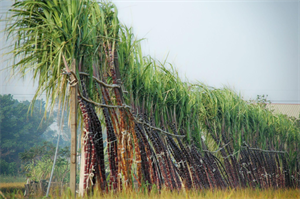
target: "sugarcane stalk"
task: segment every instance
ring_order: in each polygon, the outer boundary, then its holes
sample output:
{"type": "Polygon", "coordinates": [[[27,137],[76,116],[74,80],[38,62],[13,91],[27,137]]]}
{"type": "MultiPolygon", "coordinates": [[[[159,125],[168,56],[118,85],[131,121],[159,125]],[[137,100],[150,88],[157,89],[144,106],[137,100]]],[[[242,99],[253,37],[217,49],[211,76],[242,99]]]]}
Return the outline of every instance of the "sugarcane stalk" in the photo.
{"type": "Polygon", "coordinates": [[[81,169],[81,176],[80,186],[79,184],[80,195],[84,196],[87,186],[87,177],[89,174],[90,155],[90,148],[88,134],[90,132],[89,129],[89,119],[88,113],[86,107],[84,103],[80,97],[78,97],[78,100],[80,108],[82,113],[84,124],[84,130],[82,135],[83,151],[83,156],[84,164],[82,164],[81,169]]]}

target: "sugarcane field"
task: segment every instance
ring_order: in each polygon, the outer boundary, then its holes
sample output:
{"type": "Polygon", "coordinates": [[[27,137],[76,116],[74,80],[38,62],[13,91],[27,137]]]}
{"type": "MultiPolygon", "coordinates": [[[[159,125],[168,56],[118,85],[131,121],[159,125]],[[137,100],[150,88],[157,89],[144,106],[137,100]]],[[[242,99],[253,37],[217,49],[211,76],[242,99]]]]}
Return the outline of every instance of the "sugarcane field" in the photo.
{"type": "MultiPolygon", "coordinates": [[[[8,62],[1,62],[1,79],[32,79],[36,86],[34,91],[24,89],[24,94],[13,94],[14,84],[8,82],[8,93],[0,92],[0,198],[169,198],[273,198],[300,198],[300,108],[290,108],[295,112],[295,116],[272,109],[272,104],[265,95],[257,94],[257,99],[246,99],[242,94],[228,86],[216,87],[202,82],[201,77],[195,81],[183,78],[182,71],[169,62],[145,53],[144,40],[140,35],[136,35],[134,30],[140,28],[125,25],[119,14],[128,5],[119,1],[77,0],[20,0],[10,1],[4,10],[4,0],[1,17],[1,27],[7,47],[0,53],[11,58],[8,62]],[[27,95],[33,97],[24,100],[27,95]]],[[[162,6],[178,6],[178,16],[172,15],[180,24],[179,15],[188,15],[189,11],[184,11],[185,2],[162,2],[154,3],[140,3],[154,15],[159,12],[151,8],[162,6]]],[[[194,42],[187,35],[177,39],[169,33],[175,46],[194,42]]],[[[188,64],[198,52],[189,52],[190,56],[181,56],[188,64]]],[[[190,10],[194,6],[206,6],[205,1],[190,2],[190,10]]],[[[205,73],[206,67],[194,66],[194,73],[205,73]]],[[[299,1],[295,1],[295,12],[299,18],[299,1]]],[[[285,76],[286,82],[278,80],[282,84],[288,83],[291,76],[285,76]]],[[[199,49],[199,60],[213,51],[209,51],[202,56],[199,49]]],[[[266,5],[268,9],[273,1],[267,1],[266,5]]],[[[293,96],[299,97],[299,87],[293,96]]],[[[230,5],[229,1],[224,1],[221,5],[230,5]]],[[[227,28],[235,31],[235,24],[227,28]]],[[[253,77],[249,84],[257,84],[253,77]]],[[[293,6],[282,1],[283,6],[293,6]]],[[[138,16],[142,17],[144,11],[140,11],[138,16]]],[[[250,25],[255,22],[245,19],[250,25]]],[[[214,28],[213,21],[208,27],[214,28]]],[[[132,2],[132,10],[137,2],[132,2]]],[[[275,56],[276,60],[285,58],[275,56]]],[[[214,16],[207,11],[207,16],[214,16]]],[[[299,79],[299,72],[294,76],[299,79]]],[[[245,41],[240,39],[236,43],[245,41]]],[[[198,16],[195,12],[192,16],[198,16]]],[[[151,29],[149,24],[147,31],[151,29]]],[[[157,25],[153,29],[161,27],[157,25]]]]}

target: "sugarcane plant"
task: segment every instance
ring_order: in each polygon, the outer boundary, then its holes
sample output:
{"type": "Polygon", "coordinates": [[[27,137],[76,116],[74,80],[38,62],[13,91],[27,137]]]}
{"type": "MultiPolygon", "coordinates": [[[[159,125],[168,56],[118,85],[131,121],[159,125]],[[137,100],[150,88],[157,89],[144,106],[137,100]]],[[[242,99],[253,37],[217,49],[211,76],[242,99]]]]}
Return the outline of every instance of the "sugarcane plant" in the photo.
{"type": "Polygon", "coordinates": [[[23,76],[31,70],[38,81],[38,87],[34,100],[45,91],[48,105],[52,109],[58,97],[60,103],[66,94],[67,80],[71,86],[78,85],[79,118],[82,122],[79,194],[83,196],[97,190],[103,192],[142,188],[151,191],[154,186],[160,191],[164,186],[168,190],[225,188],[230,187],[259,187],[263,188],[276,187],[300,187],[299,160],[299,129],[293,120],[283,115],[277,115],[260,104],[246,101],[229,88],[217,89],[198,83],[183,82],[172,65],[143,55],[139,41],[134,37],[132,30],[119,22],[117,8],[110,2],[97,2],[93,0],[84,0],[74,1],[68,0],[38,1],[24,0],[15,2],[9,12],[10,19],[6,29],[8,36],[14,38],[15,42],[10,53],[14,55],[13,71],[18,72],[23,76]],[[72,71],[70,65],[75,65],[76,70],[72,71]],[[104,161],[108,156],[108,164],[104,161]]]}

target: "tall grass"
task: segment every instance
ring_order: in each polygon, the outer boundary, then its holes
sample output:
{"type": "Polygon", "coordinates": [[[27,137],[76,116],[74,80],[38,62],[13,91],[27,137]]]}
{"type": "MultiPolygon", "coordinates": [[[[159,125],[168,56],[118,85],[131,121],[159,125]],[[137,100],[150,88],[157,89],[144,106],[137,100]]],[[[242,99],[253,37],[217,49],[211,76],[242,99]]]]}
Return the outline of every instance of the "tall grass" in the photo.
{"type": "Polygon", "coordinates": [[[96,194],[91,198],[98,198],[102,197],[106,199],[114,198],[131,199],[147,198],[152,199],[150,198],[165,199],[172,199],[176,198],[181,199],[185,198],[192,199],[230,199],[242,199],[240,198],[247,199],[260,199],[291,198],[295,199],[300,198],[299,191],[291,189],[279,189],[275,190],[271,189],[267,190],[243,189],[228,189],[224,190],[200,190],[202,191],[196,190],[182,191],[176,192],[178,191],[171,192],[167,190],[162,190],[160,194],[155,192],[147,193],[132,191],[124,191],[120,193],[116,194],[106,194],[102,195],[96,194]]]}
{"type": "Polygon", "coordinates": [[[25,190],[24,183],[20,182],[14,182],[12,183],[0,183],[0,189],[1,193],[0,194],[0,198],[4,197],[3,196],[3,195],[7,198],[23,198],[23,194],[25,190]]]}
{"type": "MultiPolygon", "coordinates": [[[[202,199],[260,199],[300,199],[300,194],[299,190],[291,189],[270,189],[266,190],[252,189],[236,189],[214,190],[197,190],[181,191],[177,192],[177,191],[172,192],[168,190],[162,190],[160,193],[156,192],[147,193],[130,190],[124,190],[120,192],[116,193],[110,192],[112,193],[101,194],[97,192],[88,197],[91,199],[103,198],[106,199],[113,199],[117,198],[124,199],[138,199],[142,198],[149,199],[202,199]]],[[[49,196],[49,198],[62,199],[69,199],[73,198],[69,190],[67,190],[60,195],[58,191],[52,191],[49,196]]],[[[23,198],[22,192],[18,191],[13,192],[4,194],[7,198],[23,198]]],[[[40,196],[41,199],[44,196],[40,196]]],[[[76,198],[82,198],[81,196],[76,198]]]]}

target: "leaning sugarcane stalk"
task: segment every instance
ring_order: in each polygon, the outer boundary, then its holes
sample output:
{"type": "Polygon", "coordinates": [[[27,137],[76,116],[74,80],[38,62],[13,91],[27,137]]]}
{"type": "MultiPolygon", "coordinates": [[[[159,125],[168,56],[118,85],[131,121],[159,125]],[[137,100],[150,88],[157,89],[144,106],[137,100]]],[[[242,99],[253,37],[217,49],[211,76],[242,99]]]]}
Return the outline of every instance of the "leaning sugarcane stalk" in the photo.
{"type": "MultiPolygon", "coordinates": [[[[190,174],[188,170],[188,163],[186,153],[185,147],[182,151],[179,146],[177,146],[174,140],[171,136],[168,136],[168,139],[170,143],[171,147],[174,151],[174,155],[176,156],[177,162],[179,165],[179,170],[181,171],[181,175],[186,188],[189,189],[193,188],[192,187],[192,182],[190,174]]],[[[175,123],[174,121],[171,125],[169,122],[169,125],[174,134],[178,135],[177,134],[177,132],[175,123]]],[[[181,141],[180,140],[179,145],[183,148],[181,141]]],[[[201,186],[200,183],[199,186],[201,186]]],[[[197,185],[198,187],[198,184],[197,185]]]]}
{"type": "MultiPolygon", "coordinates": [[[[114,110],[115,109],[109,109],[105,107],[103,107],[103,113],[105,120],[107,132],[108,148],[109,163],[110,171],[110,188],[114,190],[116,190],[120,183],[119,181],[118,183],[118,172],[119,174],[118,167],[119,169],[118,162],[118,158],[119,160],[118,153],[117,140],[116,133],[120,128],[119,124],[118,119],[114,110]]],[[[95,87],[99,97],[101,92],[101,96],[103,104],[107,104],[111,101],[108,90],[102,85],[96,85],[95,87]],[[101,86],[99,90],[97,86],[101,86]]],[[[106,79],[106,75],[104,75],[103,83],[104,82],[106,82],[105,77],[106,79]]]]}
{"type": "MultiPolygon", "coordinates": [[[[110,188],[114,190],[118,189],[117,188],[117,177],[118,173],[117,167],[118,169],[117,163],[118,159],[117,152],[117,139],[115,134],[113,125],[112,124],[111,119],[109,116],[108,108],[103,107],[103,113],[105,120],[107,132],[107,141],[108,153],[110,172],[110,188]]],[[[106,103],[103,96],[102,94],[102,101],[106,103]]]]}
{"type": "Polygon", "coordinates": [[[132,129],[131,126],[131,124],[129,124],[129,127],[127,135],[126,153],[127,166],[128,170],[126,171],[127,179],[129,179],[125,182],[126,184],[124,185],[128,188],[126,189],[131,189],[133,188],[132,183],[132,168],[134,160],[134,152],[133,147],[134,143],[133,142],[133,138],[132,138],[130,133],[132,129]]]}
{"type": "MultiPolygon", "coordinates": [[[[145,133],[141,127],[136,126],[137,131],[136,131],[138,139],[140,140],[140,148],[142,153],[142,150],[145,154],[143,157],[142,162],[145,162],[144,165],[145,174],[144,175],[145,183],[148,184],[148,189],[150,192],[152,183],[155,183],[155,177],[154,170],[151,157],[151,147],[149,143],[145,133]]],[[[134,120],[132,113],[126,112],[128,113],[128,117],[132,119],[130,120],[134,120]]]]}
{"type": "MultiPolygon", "coordinates": [[[[177,141],[181,150],[183,154],[186,159],[185,163],[186,169],[186,176],[190,176],[187,178],[191,181],[188,181],[188,183],[191,183],[190,186],[196,188],[200,188],[207,185],[207,183],[202,183],[201,179],[203,180],[207,179],[201,175],[205,172],[200,172],[199,167],[201,166],[203,169],[202,164],[196,163],[198,161],[192,157],[191,153],[188,152],[189,149],[183,145],[182,141],[178,138],[177,137],[177,141]]],[[[178,133],[176,129],[173,129],[174,134],[177,135],[178,133]]]]}
{"type": "Polygon", "coordinates": [[[141,156],[141,166],[142,176],[141,180],[143,179],[142,183],[148,184],[148,190],[150,189],[151,185],[151,181],[149,175],[149,168],[150,166],[148,161],[147,160],[147,156],[145,148],[145,145],[142,138],[141,137],[141,132],[139,128],[137,127],[136,126],[135,130],[138,141],[138,144],[141,156]]]}
{"type": "Polygon", "coordinates": [[[131,120],[131,129],[130,131],[133,137],[134,146],[135,152],[135,162],[137,166],[137,183],[139,188],[141,184],[142,175],[142,171],[141,164],[142,164],[141,159],[141,151],[139,146],[140,142],[139,144],[140,139],[137,138],[136,128],[137,128],[134,123],[135,122],[131,120]]]}
{"type": "Polygon", "coordinates": [[[92,109],[92,112],[91,112],[93,120],[91,121],[94,121],[92,125],[94,126],[94,130],[95,132],[93,138],[95,145],[96,153],[95,151],[96,157],[96,162],[97,160],[96,168],[97,166],[96,173],[96,178],[98,185],[98,189],[104,191],[105,191],[107,185],[106,182],[105,166],[104,159],[104,154],[103,141],[101,124],[96,114],[94,109],[92,109]]]}
{"type": "Polygon", "coordinates": [[[163,153],[159,142],[158,139],[157,135],[153,135],[155,134],[155,131],[151,130],[149,127],[140,125],[141,124],[136,124],[136,127],[137,125],[139,131],[141,132],[145,131],[152,143],[155,151],[155,155],[156,155],[159,167],[159,169],[161,173],[163,180],[164,178],[164,183],[167,188],[169,186],[168,181],[167,172],[163,160],[164,162],[163,156],[162,158],[162,153],[163,153]]]}
{"type": "MultiPolygon", "coordinates": [[[[107,46],[104,42],[103,45],[105,51],[106,57],[108,57],[109,68],[110,74],[112,78],[114,84],[119,84],[117,80],[115,67],[114,64],[114,49],[109,41],[107,41],[107,46]],[[108,53],[107,51],[108,48],[108,53]]],[[[127,169],[126,166],[126,161],[122,155],[121,153],[122,149],[121,143],[122,143],[121,139],[122,139],[121,134],[117,134],[117,138],[118,142],[117,144],[118,152],[118,158],[119,160],[123,159],[123,161],[121,161],[121,164],[118,164],[118,177],[117,175],[118,181],[118,185],[119,191],[121,188],[121,172],[127,169]]],[[[121,106],[123,105],[122,93],[121,89],[115,88],[113,88],[115,94],[116,100],[118,105],[121,106]]],[[[121,109],[119,109],[120,125],[120,132],[125,132],[126,130],[125,131],[124,111],[121,109]]],[[[115,45],[114,41],[113,43],[113,47],[115,45]]]]}
{"type": "Polygon", "coordinates": [[[187,186],[187,190],[188,189],[192,188],[187,184],[186,185],[187,178],[185,174],[185,170],[184,163],[183,164],[184,159],[182,155],[181,156],[181,152],[175,142],[171,136],[168,136],[167,140],[169,148],[170,153],[171,153],[175,160],[178,166],[177,171],[176,173],[180,173],[179,174],[183,181],[185,185],[186,188],[187,186]]]}
{"type": "Polygon", "coordinates": [[[90,129],[89,128],[89,119],[87,111],[85,106],[81,98],[79,97],[78,96],[78,100],[80,108],[82,113],[84,124],[84,130],[82,134],[82,138],[81,139],[83,148],[81,156],[82,157],[80,173],[79,193],[82,197],[86,191],[87,185],[87,181],[89,173],[89,169],[90,153],[90,148],[88,134],[90,129]]]}
{"type": "MultiPolygon", "coordinates": [[[[148,182],[148,189],[151,190],[151,184],[154,183],[159,189],[160,185],[160,181],[159,179],[160,174],[159,170],[161,169],[157,168],[157,160],[155,157],[155,153],[154,155],[153,150],[146,136],[146,135],[145,131],[149,130],[146,126],[147,130],[143,126],[138,123],[136,123],[136,127],[138,135],[140,139],[143,144],[145,153],[145,157],[144,157],[146,165],[145,169],[145,173],[144,178],[146,182],[147,184],[148,182]]],[[[158,143],[154,140],[153,139],[152,135],[150,139],[151,140],[152,138],[154,148],[159,151],[158,147],[159,149],[158,143]]]]}
{"type": "MultiPolygon", "coordinates": [[[[88,113],[90,120],[90,129],[92,134],[88,135],[92,146],[92,161],[91,159],[92,164],[90,166],[90,170],[94,170],[94,176],[92,180],[93,183],[97,184],[98,190],[106,191],[105,190],[107,185],[106,184],[105,166],[104,159],[103,142],[102,133],[102,129],[101,124],[94,108],[90,103],[85,103],[86,109],[88,113]]],[[[87,98],[88,96],[86,91],[85,82],[83,81],[83,77],[81,77],[81,82],[83,93],[83,95],[87,98]]]]}

